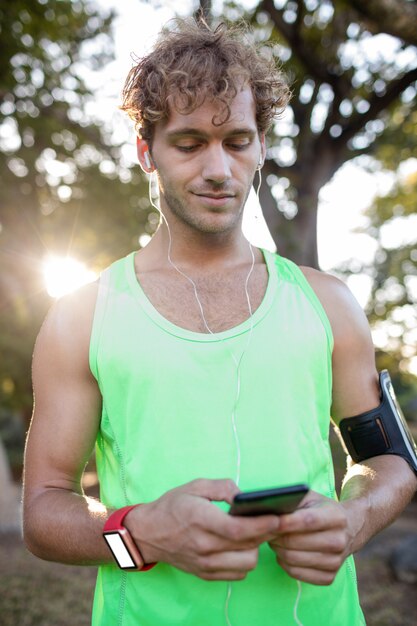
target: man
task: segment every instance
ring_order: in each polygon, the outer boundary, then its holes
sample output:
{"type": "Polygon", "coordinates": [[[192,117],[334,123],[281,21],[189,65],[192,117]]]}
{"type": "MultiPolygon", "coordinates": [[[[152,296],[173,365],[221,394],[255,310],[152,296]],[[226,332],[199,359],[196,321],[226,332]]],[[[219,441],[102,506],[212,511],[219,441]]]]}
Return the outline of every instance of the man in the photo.
{"type": "Polygon", "coordinates": [[[157,173],[163,221],[148,246],[109,267],[98,282],[56,302],[40,333],[34,355],[35,410],[27,445],[25,472],[25,538],[30,550],[42,558],[70,563],[100,564],[92,619],[95,625],[196,625],[270,626],[291,624],[349,626],[365,623],[358,603],[352,554],[400,513],[416,489],[416,478],[401,456],[377,456],[348,470],[340,503],[336,500],[328,434],[330,413],[335,421],[373,409],[380,401],[374,354],[366,318],[345,286],[338,279],[251,247],[241,232],[242,211],[256,172],[265,159],[265,132],[288,98],[281,73],[259,55],[241,33],[184,21],[162,35],[155,49],[132,70],[125,86],[123,107],[137,123],[139,162],[146,173],[157,173]],[[226,513],[236,492],[288,484],[307,483],[311,489],[300,507],[291,514],[236,517],[226,513]],[[101,502],[84,496],[79,482],[95,441],[101,502]],[[103,527],[121,566],[117,566],[102,535],[103,527]]]}

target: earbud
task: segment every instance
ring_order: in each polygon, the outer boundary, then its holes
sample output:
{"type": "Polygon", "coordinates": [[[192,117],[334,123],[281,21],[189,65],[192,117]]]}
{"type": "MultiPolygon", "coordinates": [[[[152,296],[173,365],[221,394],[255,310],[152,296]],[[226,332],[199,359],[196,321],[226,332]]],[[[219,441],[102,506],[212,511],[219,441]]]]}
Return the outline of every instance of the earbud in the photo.
{"type": "Polygon", "coordinates": [[[147,167],[147,168],[151,170],[153,168],[153,164],[150,156],[148,151],[145,151],[144,154],[144,160],[147,167]]]}
{"type": "Polygon", "coordinates": [[[263,162],[264,161],[260,160],[257,166],[257,170],[261,170],[261,169],[263,166],[263,162]]]}

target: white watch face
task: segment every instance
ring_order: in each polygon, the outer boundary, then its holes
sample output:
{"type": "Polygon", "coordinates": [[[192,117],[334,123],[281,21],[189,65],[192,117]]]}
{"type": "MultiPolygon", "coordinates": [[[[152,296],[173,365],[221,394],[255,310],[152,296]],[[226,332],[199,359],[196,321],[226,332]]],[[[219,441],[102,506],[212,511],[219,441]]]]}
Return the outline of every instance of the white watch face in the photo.
{"type": "Polygon", "coordinates": [[[113,532],[104,534],[104,537],[110,549],[120,568],[125,569],[136,569],[136,565],[131,556],[125,544],[120,536],[118,532],[113,532]]]}

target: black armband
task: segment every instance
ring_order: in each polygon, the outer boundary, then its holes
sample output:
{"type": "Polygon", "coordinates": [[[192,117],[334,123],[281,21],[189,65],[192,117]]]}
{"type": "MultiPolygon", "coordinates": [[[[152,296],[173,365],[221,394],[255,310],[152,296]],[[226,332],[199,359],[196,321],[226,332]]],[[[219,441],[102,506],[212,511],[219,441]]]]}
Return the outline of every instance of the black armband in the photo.
{"type": "Polygon", "coordinates": [[[417,447],[395,395],[390,376],[387,370],[383,370],[379,376],[381,395],[381,404],[376,408],[356,416],[342,419],[339,426],[342,438],[349,454],[356,463],[375,456],[388,454],[399,455],[408,462],[413,471],[417,474],[417,447]]]}

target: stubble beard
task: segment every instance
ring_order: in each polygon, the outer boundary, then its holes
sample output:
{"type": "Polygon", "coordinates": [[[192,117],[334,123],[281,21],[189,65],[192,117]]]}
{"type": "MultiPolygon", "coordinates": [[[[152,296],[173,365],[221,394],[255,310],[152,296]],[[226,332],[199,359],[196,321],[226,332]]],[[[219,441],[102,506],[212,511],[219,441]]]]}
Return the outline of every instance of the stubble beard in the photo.
{"type": "MultiPolygon", "coordinates": [[[[216,220],[204,219],[204,217],[187,209],[186,205],[159,177],[159,189],[160,199],[168,208],[171,213],[183,224],[201,233],[212,234],[226,234],[236,229],[236,227],[241,225],[244,207],[250,192],[251,185],[249,186],[244,198],[239,207],[238,212],[228,213],[229,220],[216,220]]],[[[213,216],[220,213],[223,211],[213,211],[213,216]]]]}

